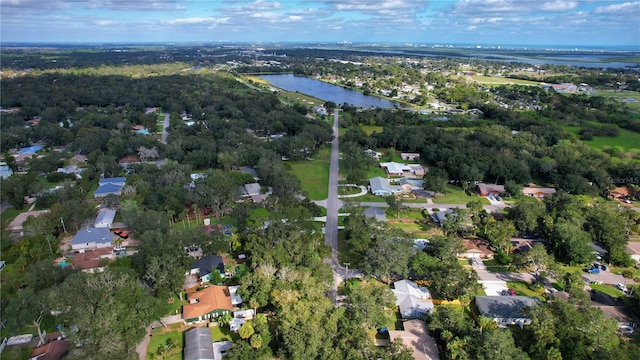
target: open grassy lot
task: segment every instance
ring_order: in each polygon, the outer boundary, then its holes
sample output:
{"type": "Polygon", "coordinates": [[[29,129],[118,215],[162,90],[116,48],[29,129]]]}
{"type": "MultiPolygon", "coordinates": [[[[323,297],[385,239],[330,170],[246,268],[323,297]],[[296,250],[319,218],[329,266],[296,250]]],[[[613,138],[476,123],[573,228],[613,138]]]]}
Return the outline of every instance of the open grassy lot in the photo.
{"type": "Polygon", "coordinates": [[[151,332],[152,336],[147,349],[147,354],[146,358],[149,359],[155,358],[155,354],[159,347],[165,346],[167,340],[170,339],[173,341],[173,346],[174,350],[172,351],[170,356],[164,357],[164,359],[171,360],[179,360],[183,359],[184,335],[183,331],[179,328],[179,324],[173,324],[168,330],[162,327],[158,328],[151,332]],[[177,328],[173,325],[178,325],[177,328]]]}
{"type": "Polygon", "coordinates": [[[238,334],[230,331],[229,326],[224,326],[222,327],[218,326],[214,326],[210,328],[213,342],[222,341],[236,341],[240,339],[238,334]]]}
{"type": "MultiPolygon", "coordinates": [[[[640,134],[626,129],[620,129],[619,134],[617,137],[594,136],[592,140],[582,141],[587,145],[599,149],[611,148],[614,147],[619,146],[626,150],[635,149],[640,149],[640,134]]],[[[566,133],[573,134],[576,138],[580,138],[578,133],[582,127],[577,126],[562,126],[566,133]]]]}
{"type": "Polygon", "coordinates": [[[25,207],[21,210],[17,210],[16,208],[12,207],[8,208],[0,214],[0,218],[2,223],[2,227],[5,228],[12,221],[21,213],[28,210],[28,207],[25,207]]]}
{"type": "Polygon", "coordinates": [[[481,199],[482,203],[489,206],[490,202],[486,198],[482,198],[475,195],[467,195],[464,190],[460,187],[452,184],[447,184],[444,196],[440,195],[437,196],[432,199],[434,204],[466,204],[472,200],[481,199]]]}
{"type": "Polygon", "coordinates": [[[601,285],[597,284],[591,284],[590,286],[592,289],[610,296],[614,298],[619,298],[625,295],[624,294],[624,293],[616,288],[612,285],[606,284],[601,285]]]}
{"type": "Polygon", "coordinates": [[[498,77],[484,76],[479,75],[470,77],[475,81],[482,84],[497,85],[510,84],[527,85],[538,86],[540,82],[525,80],[508,78],[502,77],[498,77]]]}
{"type": "Polygon", "coordinates": [[[298,178],[301,183],[303,192],[312,200],[319,200],[326,199],[328,195],[329,163],[330,151],[330,147],[326,146],[317,151],[319,152],[313,156],[313,160],[305,160],[288,162],[291,166],[290,173],[298,178]]]}
{"type": "Polygon", "coordinates": [[[382,133],[384,128],[382,126],[368,125],[361,125],[360,128],[361,129],[368,135],[370,135],[375,132],[380,133],[382,133]]]}
{"type": "Polygon", "coordinates": [[[542,286],[538,287],[524,282],[515,282],[509,281],[511,282],[507,282],[507,286],[511,289],[515,289],[516,295],[522,296],[535,297],[542,301],[546,300],[544,296],[545,290],[542,286]]]}
{"type": "Polygon", "coordinates": [[[640,110],[640,93],[634,92],[624,92],[602,91],[598,91],[595,95],[615,99],[619,101],[626,103],[630,109],[640,110]],[[629,99],[635,99],[635,101],[629,101],[629,99]]]}

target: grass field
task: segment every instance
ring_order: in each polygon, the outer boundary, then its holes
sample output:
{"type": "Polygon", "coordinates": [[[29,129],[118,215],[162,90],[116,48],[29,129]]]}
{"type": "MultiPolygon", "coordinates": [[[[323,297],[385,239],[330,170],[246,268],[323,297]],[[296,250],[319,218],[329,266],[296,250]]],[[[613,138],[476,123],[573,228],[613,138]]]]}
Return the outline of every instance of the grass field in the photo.
{"type": "Polygon", "coordinates": [[[211,330],[211,334],[213,342],[222,341],[235,341],[240,339],[239,334],[231,332],[228,326],[224,326],[222,327],[218,326],[214,326],[210,328],[211,330]]]}
{"type": "Polygon", "coordinates": [[[326,146],[320,149],[317,154],[313,156],[314,160],[293,161],[289,163],[291,167],[290,173],[297,177],[301,183],[303,192],[312,200],[319,200],[326,199],[328,195],[329,165],[330,151],[330,147],[326,146]]]}
{"type": "Polygon", "coordinates": [[[375,132],[380,133],[382,133],[384,129],[382,126],[368,125],[361,125],[360,128],[361,129],[368,135],[370,135],[375,132]]]}
{"type": "MultiPolygon", "coordinates": [[[[582,141],[587,145],[599,149],[611,148],[618,146],[626,150],[635,149],[640,149],[640,134],[626,129],[620,129],[618,137],[612,137],[594,136],[592,140],[582,141]]],[[[578,133],[582,127],[575,126],[563,126],[564,131],[579,137],[578,133]]]]}
{"type": "Polygon", "coordinates": [[[475,195],[470,196],[466,194],[462,188],[454,185],[448,184],[446,188],[444,197],[440,195],[433,198],[433,203],[438,204],[466,204],[472,200],[480,199],[484,205],[489,205],[490,203],[486,198],[482,198],[475,195]]]}
{"type": "Polygon", "coordinates": [[[523,282],[514,282],[510,281],[506,283],[510,289],[514,289],[517,295],[521,296],[536,297],[542,301],[546,300],[544,296],[545,290],[543,287],[536,287],[530,284],[523,282]]]}
{"type": "Polygon", "coordinates": [[[152,331],[152,336],[149,343],[147,350],[147,359],[155,358],[155,355],[158,348],[165,345],[167,340],[172,338],[174,346],[174,350],[171,354],[171,356],[165,357],[163,359],[170,360],[179,360],[183,359],[184,336],[182,331],[178,330],[166,332],[163,331],[166,329],[162,328],[156,328],[156,330],[152,331]]]}
{"type": "Polygon", "coordinates": [[[640,93],[634,92],[616,92],[602,91],[598,91],[595,95],[615,99],[628,105],[630,109],[640,110],[640,93]],[[637,100],[634,102],[630,102],[627,100],[631,98],[637,100]]]}
{"type": "Polygon", "coordinates": [[[29,209],[25,206],[22,210],[18,210],[13,207],[8,208],[1,213],[0,216],[3,228],[7,226],[12,221],[21,213],[29,209]]]}
{"type": "Polygon", "coordinates": [[[526,80],[516,79],[501,77],[497,77],[483,76],[480,75],[476,76],[472,76],[472,79],[477,82],[483,84],[492,84],[499,85],[508,84],[529,85],[538,86],[540,82],[526,80]]]}
{"type": "Polygon", "coordinates": [[[624,293],[613,286],[611,285],[605,285],[591,284],[590,287],[595,290],[610,296],[614,298],[618,298],[623,297],[624,293]]]}

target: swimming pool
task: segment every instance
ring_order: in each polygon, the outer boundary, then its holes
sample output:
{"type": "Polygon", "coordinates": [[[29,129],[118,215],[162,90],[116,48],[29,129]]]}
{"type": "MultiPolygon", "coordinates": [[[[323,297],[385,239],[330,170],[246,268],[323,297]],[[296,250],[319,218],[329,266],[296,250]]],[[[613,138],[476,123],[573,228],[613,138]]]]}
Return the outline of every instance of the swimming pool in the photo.
{"type": "Polygon", "coordinates": [[[62,269],[63,268],[69,265],[66,260],[63,260],[59,262],[58,267],[59,265],[62,269]]]}
{"type": "Polygon", "coordinates": [[[140,129],[142,130],[137,130],[136,133],[145,135],[149,134],[149,130],[145,129],[140,129]]]}
{"type": "Polygon", "coordinates": [[[41,150],[42,150],[43,147],[39,145],[33,145],[31,146],[22,148],[19,150],[19,154],[33,154],[41,150]]]}

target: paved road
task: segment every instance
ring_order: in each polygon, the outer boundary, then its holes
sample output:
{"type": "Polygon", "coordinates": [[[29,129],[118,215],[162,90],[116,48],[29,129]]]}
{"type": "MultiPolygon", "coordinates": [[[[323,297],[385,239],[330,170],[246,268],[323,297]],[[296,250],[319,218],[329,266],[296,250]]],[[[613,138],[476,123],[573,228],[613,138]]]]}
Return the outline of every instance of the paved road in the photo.
{"type": "MultiPolygon", "coordinates": [[[[416,203],[403,203],[403,206],[410,208],[419,208],[432,209],[436,208],[440,209],[449,208],[466,208],[466,204],[438,204],[416,203]]],[[[366,207],[388,207],[388,204],[385,202],[360,202],[360,205],[366,207]]],[[[489,212],[493,212],[499,210],[504,209],[507,205],[484,205],[483,208],[489,212]]]]}
{"type": "Polygon", "coordinates": [[[0,203],[0,213],[4,212],[7,209],[12,207],[7,201],[3,201],[5,202],[0,203]]]}
{"type": "Polygon", "coordinates": [[[164,113],[164,118],[162,134],[161,142],[164,144],[166,144],[166,140],[168,135],[168,130],[170,122],[170,113],[166,112],[168,113],[164,113]]]}
{"type": "MultiPolygon", "coordinates": [[[[339,149],[338,130],[339,118],[337,108],[334,112],[334,121],[333,128],[334,138],[331,147],[331,151],[329,175],[328,196],[326,203],[327,212],[325,228],[325,243],[332,247],[332,258],[327,260],[331,264],[334,275],[334,291],[337,291],[338,286],[342,280],[343,269],[341,269],[338,259],[338,212],[339,208],[338,193],[339,149]]],[[[335,292],[334,297],[338,294],[335,292]]]]}

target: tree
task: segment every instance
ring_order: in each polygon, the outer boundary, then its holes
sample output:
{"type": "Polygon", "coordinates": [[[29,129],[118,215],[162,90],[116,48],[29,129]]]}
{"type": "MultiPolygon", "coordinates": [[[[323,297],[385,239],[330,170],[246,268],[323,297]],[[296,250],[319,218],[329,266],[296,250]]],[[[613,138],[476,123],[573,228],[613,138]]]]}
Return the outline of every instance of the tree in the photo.
{"type": "Polygon", "coordinates": [[[506,181],[505,186],[504,186],[506,194],[511,197],[521,195],[522,193],[523,186],[512,181],[506,181]]]}
{"type": "Polygon", "coordinates": [[[423,180],[423,188],[426,190],[432,191],[435,193],[443,193],[444,195],[449,179],[449,175],[445,170],[435,167],[431,167],[428,172],[424,175],[423,180]]]}
{"type": "Polygon", "coordinates": [[[492,329],[482,333],[473,348],[476,350],[476,354],[475,359],[484,360],[509,360],[513,359],[522,360],[528,360],[529,357],[523,350],[516,346],[514,339],[510,331],[502,329],[492,329]]]}
{"type": "Polygon", "coordinates": [[[252,337],[252,336],[255,332],[254,329],[250,323],[244,323],[241,327],[239,331],[239,335],[241,338],[246,340],[252,337]]]}
{"type": "Polygon", "coordinates": [[[511,241],[511,237],[515,235],[516,231],[514,224],[511,220],[496,221],[492,218],[489,218],[484,228],[484,235],[490,243],[492,247],[501,252],[510,252],[512,247],[511,241]]]}
{"type": "Polygon", "coordinates": [[[517,258],[516,265],[521,268],[528,268],[532,269],[537,281],[540,282],[547,276],[553,276],[557,270],[558,266],[553,257],[554,256],[549,254],[543,244],[536,244],[530,249],[524,252],[517,258]]]}
{"type": "Polygon", "coordinates": [[[409,261],[414,252],[413,241],[404,234],[398,233],[380,234],[374,241],[373,245],[364,252],[364,263],[363,270],[370,275],[385,279],[390,284],[392,273],[395,273],[405,277],[408,273],[408,267],[409,261]]]}
{"type": "Polygon", "coordinates": [[[533,232],[537,230],[541,220],[546,213],[544,204],[540,202],[527,202],[517,201],[509,210],[508,217],[513,221],[517,230],[525,232],[533,232]]]}
{"type": "Polygon", "coordinates": [[[401,203],[396,197],[395,195],[390,195],[385,197],[385,200],[390,210],[397,213],[397,217],[399,218],[399,211],[402,204],[401,203]]]}
{"type": "Polygon", "coordinates": [[[250,337],[250,344],[252,348],[259,349],[262,345],[262,336],[259,334],[255,334],[250,337]]]}
{"type": "Polygon", "coordinates": [[[570,295],[569,301],[575,304],[588,305],[589,297],[584,289],[585,285],[581,275],[579,272],[566,272],[563,278],[564,288],[566,292],[570,295]]]}
{"type": "Polygon", "coordinates": [[[125,358],[132,353],[137,345],[144,338],[146,325],[160,316],[163,306],[157,299],[149,296],[132,271],[121,267],[108,267],[104,272],[89,274],[78,272],[71,275],[55,290],[56,298],[56,309],[62,311],[61,316],[65,323],[74,325],[77,331],[66,331],[73,343],[80,342],[84,345],[80,347],[72,347],[70,354],[71,358],[102,359],[106,356],[110,358],[125,358]]]}

